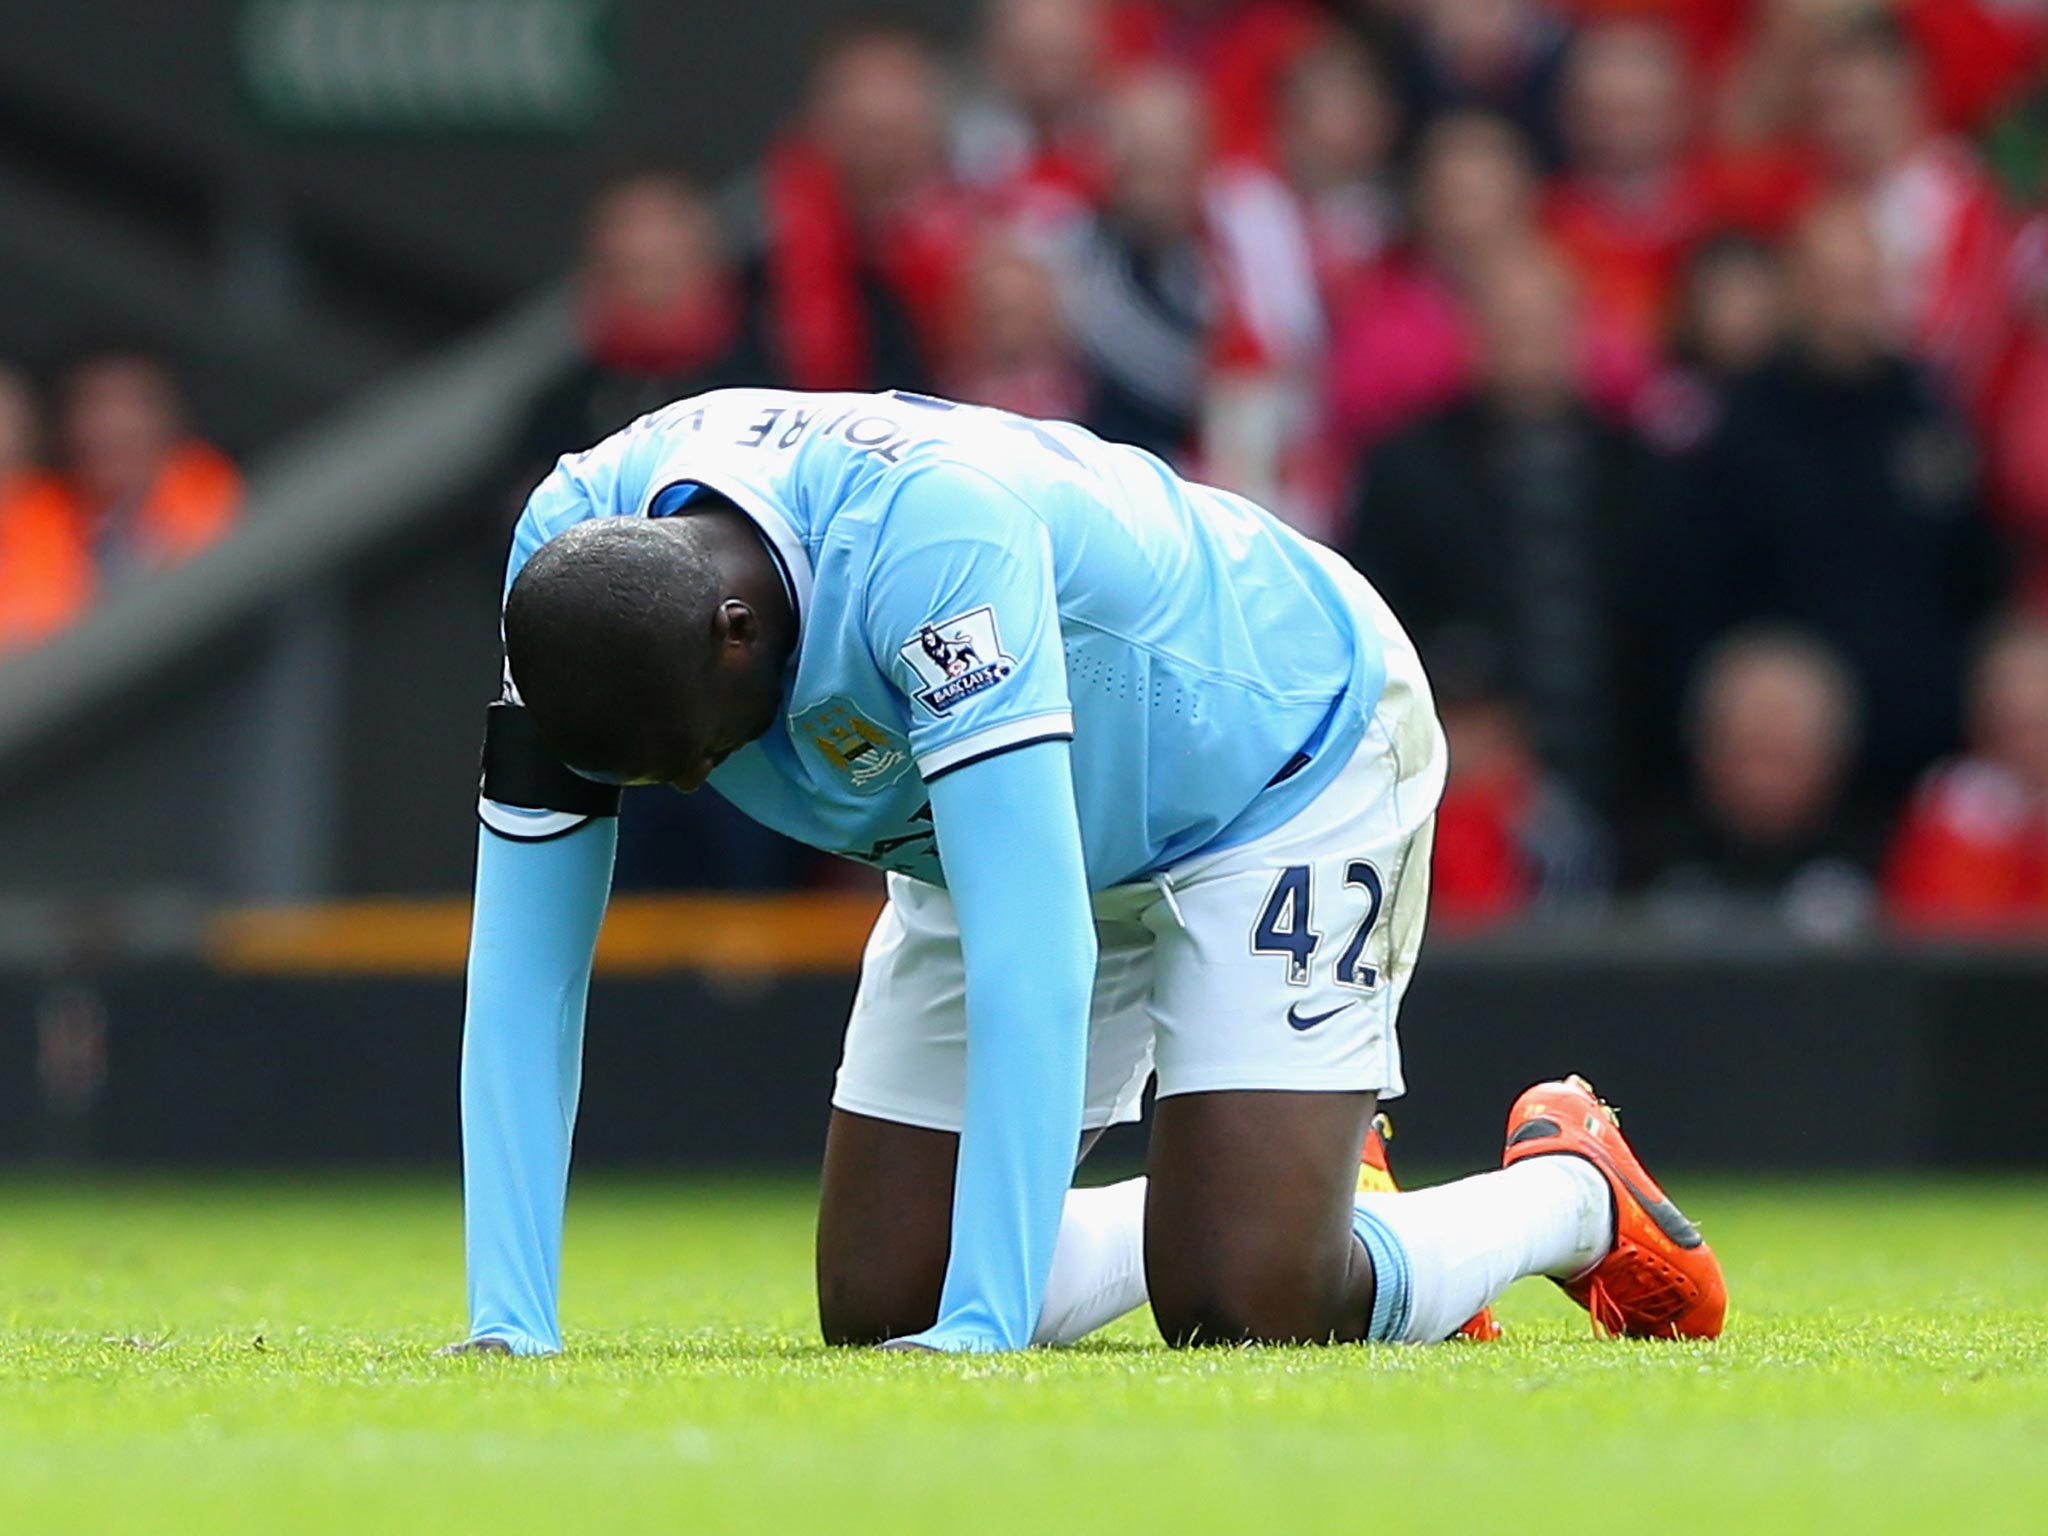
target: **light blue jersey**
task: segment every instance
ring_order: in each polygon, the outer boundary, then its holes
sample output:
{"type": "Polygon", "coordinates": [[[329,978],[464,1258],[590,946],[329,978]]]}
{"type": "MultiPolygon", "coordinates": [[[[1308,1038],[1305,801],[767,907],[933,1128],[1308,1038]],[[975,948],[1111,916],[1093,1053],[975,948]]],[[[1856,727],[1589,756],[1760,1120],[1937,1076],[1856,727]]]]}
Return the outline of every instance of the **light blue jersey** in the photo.
{"type": "Polygon", "coordinates": [[[798,605],[799,641],[787,684],[785,724],[724,762],[709,782],[751,817],[813,847],[942,884],[925,784],[959,767],[1024,743],[1069,737],[1088,884],[1097,890],[1151,874],[1199,850],[1246,841],[1282,823],[1313,798],[1351,755],[1383,684],[1378,636],[1356,617],[1323,562],[1331,558],[1245,499],[1178,479],[1159,459],[1080,429],[917,396],[725,390],[678,402],[561,464],[533,495],[517,535],[508,581],[540,545],[583,517],[670,515],[705,486],[746,510],[779,556],[798,605]]]}
{"type": "MultiPolygon", "coordinates": [[[[1065,426],[920,397],[733,390],[679,402],[559,465],[534,493],[515,535],[508,583],[542,544],[585,517],[678,515],[708,489],[744,509],[779,559],[800,623],[779,725],[722,764],[709,781],[747,814],[803,842],[947,887],[959,920],[969,1043],[949,1260],[938,1320],[915,1341],[947,1351],[1021,1348],[1038,1319],[1080,1131],[1096,941],[1089,894],[1275,829],[1316,797],[1353,755],[1385,681],[1378,629],[1346,599],[1347,567],[1241,498],[1179,480],[1156,458],[1065,426]]],[[[609,881],[612,822],[484,801],[462,1070],[471,1333],[528,1353],[555,1349],[562,1218],[592,949],[609,881]]]]}

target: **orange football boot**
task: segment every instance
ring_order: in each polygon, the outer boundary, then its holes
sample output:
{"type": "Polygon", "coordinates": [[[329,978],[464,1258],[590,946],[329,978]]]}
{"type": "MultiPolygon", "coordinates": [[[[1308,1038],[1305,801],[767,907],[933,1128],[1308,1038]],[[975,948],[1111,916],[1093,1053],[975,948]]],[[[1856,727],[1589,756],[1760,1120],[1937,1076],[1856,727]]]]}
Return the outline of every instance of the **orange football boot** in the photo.
{"type": "Polygon", "coordinates": [[[1619,1114],[1596,1096],[1590,1084],[1574,1074],[1564,1080],[1540,1083],[1525,1091],[1510,1110],[1503,1167],[1540,1155],[1578,1155],[1593,1163],[1609,1184],[1614,1213],[1614,1244],[1606,1258],[1582,1275],[1556,1282],[1590,1314],[1597,1329],[1608,1334],[1660,1338],[1713,1338],[1721,1332],[1728,1299],[1720,1264],[1695,1227],[1651,1179],[1619,1131],[1619,1114]]]}
{"type": "MultiPolygon", "coordinates": [[[[1387,1115],[1376,1114],[1368,1130],[1362,1151],[1357,1186],[1359,1193],[1394,1193],[1398,1187],[1390,1171],[1386,1143],[1393,1137],[1393,1127],[1387,1115]]],[[[1459,1332],[1463,1337],[1482,1342],[1499,1339],[1504,1331],[1489,1308],[1484,1308],[1461,1327],[1459,1332]]]]}

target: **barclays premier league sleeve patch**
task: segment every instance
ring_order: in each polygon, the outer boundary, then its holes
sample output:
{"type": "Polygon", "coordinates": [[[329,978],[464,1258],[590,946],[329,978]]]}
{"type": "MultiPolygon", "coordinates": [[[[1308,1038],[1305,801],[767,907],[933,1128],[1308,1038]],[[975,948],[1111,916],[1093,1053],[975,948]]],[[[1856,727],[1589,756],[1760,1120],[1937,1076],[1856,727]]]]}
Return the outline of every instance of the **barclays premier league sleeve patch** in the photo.
{"type": "Polygon", "coordinates": [[[1000,684],[1015,671],[1015,659],[1003,651],[993,607],[985,606],[942,620],[922,625],[898,653],[918,685],[912,695],[934,715],[944,717],[956,706],[1000,684]]]}

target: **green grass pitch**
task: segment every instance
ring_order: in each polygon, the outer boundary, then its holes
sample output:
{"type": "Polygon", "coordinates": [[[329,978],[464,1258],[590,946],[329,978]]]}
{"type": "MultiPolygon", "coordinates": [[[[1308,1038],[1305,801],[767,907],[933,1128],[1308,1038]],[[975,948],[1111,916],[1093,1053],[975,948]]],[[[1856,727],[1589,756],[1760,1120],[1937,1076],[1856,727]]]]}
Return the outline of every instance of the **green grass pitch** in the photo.
{"type": "Polygon", "coordinates": [[[988,1361],[828,1351],[813,1342],[809,1290],[810,1190],[792,1183],[638,1184],[588,1181],[571,1213],[566,1303],[573,1349],[557,1361],[432,1358],[459,1324],[459,1216],[452,1188],[396,1183],[0,1184],[0,1532],[183,1532],[1013,1532],[1061,1536],[1083,1531],[1856,1531],[2048,1531],[2048,1182],[1790,1184],[1675,1181],[1729,1268],[1735,1305],[1727,1338],[1711,1346],[1604,1343],[1550,1286],[1525,1282],[1499,1308],[1511,1331],[1502,1345],[1165,1352],[1141,1315],[1082,1348],[988,1361]]]}

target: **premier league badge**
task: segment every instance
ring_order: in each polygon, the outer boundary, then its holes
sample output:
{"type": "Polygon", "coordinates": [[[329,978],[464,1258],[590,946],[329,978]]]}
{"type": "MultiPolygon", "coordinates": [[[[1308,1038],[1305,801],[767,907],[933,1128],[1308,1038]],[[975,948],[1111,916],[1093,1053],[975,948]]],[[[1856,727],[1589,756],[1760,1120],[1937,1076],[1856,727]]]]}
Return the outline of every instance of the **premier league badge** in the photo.
{"type": "Polygon", "coordinates": [[[950,618],[921,625],[915,635],[902,647],[899,655],[921,687],[913,694],[933,715],[944,716],[956,705],[998,684],[1013,672],[1016,660],[1003,652],[993,607],[984,606],[950,618]]]}

